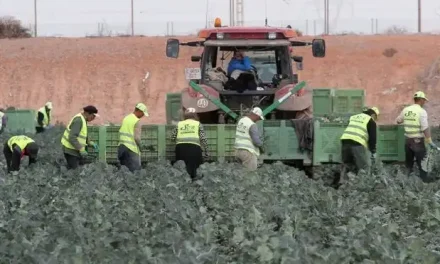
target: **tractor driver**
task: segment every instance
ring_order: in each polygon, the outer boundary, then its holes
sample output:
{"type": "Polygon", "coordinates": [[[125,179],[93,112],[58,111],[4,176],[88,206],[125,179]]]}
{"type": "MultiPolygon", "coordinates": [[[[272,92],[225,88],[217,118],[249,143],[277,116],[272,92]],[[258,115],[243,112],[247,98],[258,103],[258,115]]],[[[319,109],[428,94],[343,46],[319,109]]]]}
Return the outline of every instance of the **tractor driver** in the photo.
{"type": "Polygon", "coordinates": [[[228,67],[227,75],[229,76],[232,81],[232,89],[239,92],[243,92],[245,90],[256,90],[258,85],[257,84],[257,79],[254,73],[248,74],[241,74],[245,72],[249,73],[252,69],[251,62],[248,56],[245,56],[243,50],[235,50],[233,56],[233,57],[230,61],[228,67]]]}
{"type": "MultiPolygon", "coordinates": [[[[245,56],[244,52],[241,50],[238,50],[234,51],[233,57],[230,61],[228,66],[227,75],[230,77],[235,70],[245,71],[249,71],[252,69],[251,66],[251,62],[248,56],[245,56]]],[[[233,78],[236,79],[238,78],[233,78]]]]}

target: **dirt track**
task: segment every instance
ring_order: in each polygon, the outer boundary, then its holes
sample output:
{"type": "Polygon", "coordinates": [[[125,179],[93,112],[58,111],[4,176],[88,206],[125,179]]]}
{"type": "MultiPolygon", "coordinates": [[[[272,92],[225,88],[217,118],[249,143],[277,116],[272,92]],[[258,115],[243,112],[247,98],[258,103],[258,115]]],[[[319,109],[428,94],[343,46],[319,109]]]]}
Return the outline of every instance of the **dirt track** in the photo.
{"type": "MultiPolygon", "coordinates": [[[[96,104],[103,118],[98,123],[108,122],[119,123],[123,115],[131,111],[135,103],[139,101],[147,102],[151,116],[144,123],[163,123],[165,119],[165,93],[179,91],[186,83],[184,75],[184,68],[198,65],[190,61],[190,55],[201,53],[189,48],[183,48],[177,60],[165,58],[165,37],[138,37],[133,38],[65,39],[47,38],[0,41],[0,90],[2,95],[0,103],[3,106],[14,106],[22,108],[39,108],[48,100],[54,101],[54,119],[65,122],[83,106],[87,104],[96,104]],[[146,82],[141,81],[148,71],[150,75],[146,82]]],[[[310,87],[319,88],[329,87],[352,88],[363,88],[367,90],[367,103],[380,106],[382,113],[382,121],[392,121],[402,104],[410,103],[412,93],[419,89],[425,89],[431,100],[428,110],[432,119],[440,107],[436,102],[440,99],[440,63],[434,64],[440,59],[440,36],[333,36],[325,38],[327,42],[327,56],[323,59],[312,58],[310,49],[298,48],[298,54],[305,56],[304,70],[299,77],[307,81],[310,87]],[[387,57],[382,53],[391,47],[397,51],[392,57],[387,57]]]]}

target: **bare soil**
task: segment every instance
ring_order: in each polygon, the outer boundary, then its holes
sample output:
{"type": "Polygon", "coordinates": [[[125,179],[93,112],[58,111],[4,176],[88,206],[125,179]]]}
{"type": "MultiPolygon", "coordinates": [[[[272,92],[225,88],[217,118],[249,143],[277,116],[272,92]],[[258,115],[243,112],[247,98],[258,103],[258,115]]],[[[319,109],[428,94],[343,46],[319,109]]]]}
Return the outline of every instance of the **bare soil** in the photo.
{"type": "MultiPolygon", "coordinates": [[[[170,59],[165,57],[165,47],[166,39],[162,37],[136,37],[134,38],[70,38],[40,38],[34,39],[0,40],[0,103],[2,107],[13,106],[21,108],[40,108],[48,99],[54,103],[54,119],[65,123],[86,104],[96,105],[102,117],[97,123],[119,123],[125,114],[131,111],[137,102],[145,102],[149,108],[150,116],[143,123],[165,123],[165,101],[166,93],[177,92],[186,86],[184,68],[199,65],[190,61],[190,55],[200,54],[200,50],[182,47],[179,59],[170,59]],[[148,72],[149,78],[143,81],[148,72]]],[[[418,90],[424,90],[430,100],[428,110],[432,122],[439,123],[436,114],[440,109],[440,36],[409,35],[407,36],[326,36],[327,46],[327,56],[323,58],[313,58],[309,48],[297,48],[297,54],[304,56],[304,70],[299,77],[313,88],[324,88],[329,87],[343,89],[352,88],[367,89],[367,104],[378,106],[381,110],[381,123],[392,122],[404,104],[409,104],[413,93],[418,90]]]]}

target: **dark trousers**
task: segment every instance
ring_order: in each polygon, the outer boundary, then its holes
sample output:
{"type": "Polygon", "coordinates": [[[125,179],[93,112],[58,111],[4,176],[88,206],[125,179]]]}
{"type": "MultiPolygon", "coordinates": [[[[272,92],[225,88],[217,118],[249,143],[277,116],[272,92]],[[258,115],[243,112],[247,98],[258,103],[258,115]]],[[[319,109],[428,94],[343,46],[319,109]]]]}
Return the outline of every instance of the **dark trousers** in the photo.
{"type": "Polygon", "coordinates": [[[342,142],[341,154],[343,166],[347,169],[355,173],[357,173],[362,169],[367,171],[369,166],[368,160],[367,149],[363,146],[347,140],[342,142]]]}
{"type": "Polygon", "coordinates": [[[80,166],[84,165],[84,162],[82,158],[78,156],[73,155],[65,153],[64,152],[64,156],[66,160],[67,164],[67,169],[75,169],[79,167],[80,166]]]}
{"type": "Polygon", "coordinates": [[[197,175],[197,170],[199,167],[203,162],[202,150],[200,146],[194,144],[190,144],[184,143],[182,144],[176,144],[175,151],[176,156],[176,160],[181,160],[185,162],[187,172],[188,172],[192,179],[195,179],[197,175]]]}
{"type": "Polygon", "coordinates": [[[414,160],[414,158],[419,169],[419,174],[420,178],[424,181],[428,181],[428,173],[422,169],[422,165],[421,164],[423,159],[426,157],[427,153],[425,145],[424,140],[423,138],[418,138],[414,139],[408,138],[406,139],[405,148],[405,164],[409,174],[413,172],[414,160]]]}
{"type": "Polygon", "coordinates": [[[7,141],[4,145],[3,151],[6,161],[7,167],[7,171],[9,172],[14,171],[18,171],[20,167],[21,159],[21,153],[16,153],[11,151],[7,143],[7,141]]]}
{"type": "Polygon", "coordinates": [[[132,151],[124,145],[119,145],[118,150],[118,159],[120,163],[120,165],[125,166],[132,172],[142,169],[141,164],[140,156],[134,152],[132,151]]]}
{"type": "Polygon", "coordinates": [[[46,130],[42,127],[36,127],[36,133],[41,133],[45,131],[46,130]]]}

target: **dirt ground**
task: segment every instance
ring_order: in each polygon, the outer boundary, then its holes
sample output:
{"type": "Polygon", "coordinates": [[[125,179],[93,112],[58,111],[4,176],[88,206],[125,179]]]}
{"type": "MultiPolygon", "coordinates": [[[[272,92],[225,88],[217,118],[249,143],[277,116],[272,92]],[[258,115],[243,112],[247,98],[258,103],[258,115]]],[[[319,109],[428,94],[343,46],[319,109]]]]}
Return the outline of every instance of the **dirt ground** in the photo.
{"type": "MultiPolygon", "coordinates": [[[[179,59],[170,59],[165,57],[165,47],[166,39],[162,37],[137,37],[135,38],[103,38],[85,39],[45,38],[13,40],[0,40],[0,105],[4,107],[11,106],[22,108],[40,108],[48,99],[54,103],[54,117],[57,121],[66,122],[85,105],[90,104],[96,105],[102,117],[97,123],[119,123],[125,114],[131,111],[138,101],[146,102],[151,116],[142,123],[165,123],[165,101],[166,93],[179,91],[185,86],[184,67],[197,67],[197,63],[190,62],[190,54],[201,54],[196,49],[182,48],[179,59]],[[150,78],[143,81],[148,73],[150,78]]],[[[327,44],[327,57],[322,59],[312,57],[310,48],[297,48],[298,54],[304,56],[304,70],[299,77],[315,88],[337,87],[341,89],[348,88],[362,88],[367,90],[367,104],[380,106],[382,114],[381,122],[389,122],[393,120],[404,104],[411,103],[412,93],[420,89],[425,90],[431,101],[428,108],[432,122],[440,123],[436,116],[440,106],[440,36],[331,36],[325,37],[327,44]]]]}

